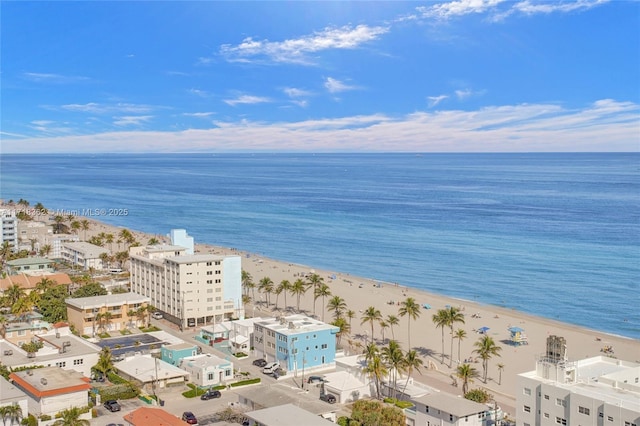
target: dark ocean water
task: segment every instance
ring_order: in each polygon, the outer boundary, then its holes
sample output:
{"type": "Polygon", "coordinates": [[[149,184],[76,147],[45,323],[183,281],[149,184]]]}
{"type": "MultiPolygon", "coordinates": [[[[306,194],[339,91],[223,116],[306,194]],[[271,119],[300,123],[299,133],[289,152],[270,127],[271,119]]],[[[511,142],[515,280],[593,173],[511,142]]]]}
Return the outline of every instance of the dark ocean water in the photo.
{"type": "Polygon", "coordinates": [[[128,215],[93,217],[109,223],[156,234],[167,234],[171,228],[185,228],[199,242],[236,248],[287,261],[406,285],[465,299],[507,307],[616,334],[640,339],[640,154],[286,154],[39,155],[2,155],[0,197],[6,200],[24,198],[55,209],[128,209],[128,215]]]}

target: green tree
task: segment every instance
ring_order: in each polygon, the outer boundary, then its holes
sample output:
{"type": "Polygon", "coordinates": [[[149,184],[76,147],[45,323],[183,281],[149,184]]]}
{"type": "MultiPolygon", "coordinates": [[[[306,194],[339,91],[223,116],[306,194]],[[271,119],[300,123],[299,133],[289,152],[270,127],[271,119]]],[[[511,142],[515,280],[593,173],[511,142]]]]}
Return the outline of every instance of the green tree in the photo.
{"type": "Polygon", "coordinates": [[[403,393],[404,393],[409,382],[411,376],[414,370],[420,373],[420,369],[423,365],[423,361],[419,356],[416,350],[408,350],[405,355],[405,368],[407,372],[407,379],[405,385],[403,389],[403,393]]]}
{"type": "Polygon", "coordinates": [[[322,314],[322,320],[324,323],[324,315],[325,311],[324,307],[325,303],[325,298],[331,295],[331,291],[329,286],[328,285],[324,283],[320,283],[319,285],[315,287],[314,294],[314,309],[315,307],[315,301],[316,299],[321,297],[322,299],[322,307],[323,305],[322,314]]]}
{"type": "Polygon", "coordinates": [[[316,290],[321,283],[323,283],[324,279],[317,274],[313,273],[307,278],[308,280],[307,284],[313,287],[314,291],[314,300],[313,311],[314,317],[316,314],[316,301],[317,297],[315,297],[316,291],[316,290]]]}
{"type": "Polygon", "coordinates": [[[77,220],[74,220],[70,222],[70,227],[73,232],[73,233],[77,234],[78,232],[82,227],[81,222],[77,220]]]}
{"type": "Polygon", "coordinates": [[[96,364],[92,367],[92,371],[93,370],[100,373],[103,377],[107,377],[107,374],[115,370],[115,368],[113,364],[113,360],[111,350],[107,347],[103,347],[99,355],[99,358],[96,364]]]}
{"type": "Polygon", "coordinates": [[[466,338],[467,334],[465,330],[463,329],[458,329],[454,334],[454,338],[458,340],[458,361],[460,361],[461,351],[461,344],[462,340],[466,338]]]}
{"type": "Polygon", "coordinates": [[[504,370],[505,366],[504,364],[500,363],[498,363],[497,366],[499,373],[499,383],[497,384],[501,385],[502,371],[504,370]]]}
{"type": "Polygon", "coordinates": [[[14,403],[0,407],[0,416],[5,426],[8,422],[8,425],[12,425],[16,423],[21,422],[23,418],[23,413],[21,407],[15,403],[14,403]]]}
{"type": "Polygon", "coordinates": [[[43,317],[44,320],[50,323],[54,323],[60,321],[65,321],[67,318],[67,313],[65,299],[69,297],[68,291],[66,285],[58,285],[44,292],[40,297],[38,304],[38,308],[43,317]]]}
{"type": "Polygon", "coordinates": [[[401,373],[405,371],[405,358],[401,348],[398,342],[394,340],[390,340],[387,346],[383,347],[381,351],[384,362],[389,367],[392,374],[393,388],[393,397],[397,399],[397,379],[398,373],[401,373]]]}
{"type": "Polygon", "coordinates": [[[285,291],[282,285],[282,282],[276,286],[275,287],[273,290],[273,294],[276,296],[275,301],[275,310],[278,310],[278,301],[280,294],[281,294],[285,291]]]}
{"type": "Polygon", "coordinates": [[[473,401],[483,404],[485,404],[493,400],[493,396],[485,390],[477,388],[479,389],[474,389],[464,394],[464,398],[473,401]]]}
{"type": "Polygon", "coordinates": [[[109,248],[110,252],[113,252],[113,247],[112,247],[114,240],[114,235],[110,233],[105,235],[105,243],[109,244],[109,248]]]}
{"type": "Polygon", "coordinates": [[[145,310],[147,314],[147,327],[150,325],[151,321],[151,317],[153,313],[157,311],[157,309],[154,305],[148,304],[145,308],[145,310]]]}
{"type": "Polygon", "coordinates": [[[85,419],[79,419],[83,412],[77,407],[72,407],[61,412],[61,418],[57,420],[53,423],[53,426],[90,426],[90,421],[85,419]]]}
{"type": "Polygon", "coordinates": [[[73,298],[80,298],[107,295],[107,292],[101,284],[97,282],[91,282],[82,286],[73,293],[73,298]]]}
{"type": "Polygon", "coordinates": [[[327,304],[327,311],[333,312],[334,318],[341,318],[343,313],[347,309],[347,305],[344,299],[340,296],[334,295],[327,304]]]}
{"type": "Polygon", "coordinates": [[[487,377],[488,363],[491,358],[495,356],[500,356],[499,352],[500,352],[502,348],[498,346],[490,336],[484,335],[477,341],[473,345],[477,348],[473,351],[481,358],[483,362],[483,382],[486,383],[487,381],[487,377]]]}
{"type": "Polygon", "coordinates": [[[4,293],[5,306],[11,307],[19,300],[26,296],[24,289],[17,284],[13,284],[6,289],[4,293]]]}
{"type": "Polygon", "coordinates": [[[282,291],[284,295],[284,300],[285,308],[284,306],[285,311],[286,311],[288,307],[287,302],[287,293],[291,292],[292,284],[287,280],[282,280],[279,285],[282,289],[282,291]]]}
{"type": "Polygon", "coordinates": [[[391,314],[387,316],[385,320],[389,327],[391,331],[392,335],[392,339],[395,340],[395,337],[393,327],[399,323],[399,318],[396,316],[391,314]]]}
{"type": "Polygon", "coordinates": [[[349,332],[349,325],[346,320],[342,317],[338,317],[330,324],[339,328],[339,330],[336,334],[337,344],[339,347],[341,340],[341,339],[344,334],[349,332]]]}
{"type": "Polygon", "coordinates": [[[450,354],[449,369],[452,365],[453,355],[453,347],[454,333],[453,328],[455,324],[460,323],[465,324],[464,315],[458,308],[452,307],[446,308],[447,324],[450,329],[450,340],[451,338],[450,354]]]}
{"type": "Polygon", "coordinates": [[[456,370],[456,376],[463,381],[462,389],[462,393],[466,395],[468,388],[468,384],[473,381],[473,379],[478,377],[479,375],[476,369],[469,364],[464,363],[458,366],[456,370]]]}
{"type": "Polygon", "coordinates": [[[300,312],[300,300],[301,296],[305,294],[308,289],[308,288],[307,284],[301,279],[299,279],[294,282],[291,290],[292,294],[296,296],[297,300],[297,311],[300,312]]]}
{"type": "Polygon", "coordinates": [[[99,330],[101,330],[104,332],[108,331],[110,327],[109,326],[111,323],[113,319],[113,315],[110,311],[105,311],[105,312],[97,314],[96,317],[96,321],[98,322],[99,326],[99,330]]]}
{"type": "Polygon", "coordinates": [[[52,246],[48,244],[44,244],[40,249],[39,253],[41,256],[48,257],[52,250],[52,246]]]}
{"type": "Polygon", "coordinates": [[[350,420],[348,426],[406,426],[406,421],[405,416],[403,411],[397,407],[389,406],[378,401],[361,399],[354,402],[350,420]]]}
{"type": "Polygon", "coordinates": [[[90,223],[87,219],[83,219],[81,222],[81,228],[83,231],[83,238],[86,242],[86,233],[90,228],[90,223]]]}
{"type": "Polygon", "coordinates": [[[444,364],[445,349],[444,348],[444,330],[448,325],[448,317],[446,309],[440,309],[436,313],[432,315],[432,320],[436,327],[441,329],[442,335],[442,344],[441,363],[444,364]]]}
{"type": "Polygon", "coordinates": [[[260,280],[259,285],[259,291],[261,291],[266,297],[266,304],[267,308],[269,307],[270,303],[270,294],[273,292],[274,284],[270,277],[264,277],[260,280]]]}
{"type": "Polygon", "coordinates": [[[157,238],[153,237],[148,240],[147,245],[153,246],[154,245],[159,245],[160,243],[160,242],[157,238]]]}
{"type": "Polygon", "coordinates": [[[62,233],[63,227],[64,217],[60,215],[56,215],[54,218],[55,226],[54,224],[55,233],[58,234],[62,233]]]}
{"type": "Polygon", "coordinates": [[[399,316],[401,317],[408,316],[408,339],[409,349],[412,349],[411,342],[411,335],[410,326],[411,320],[417,320],[420,315],[420,305],[416,302],[414,298],[408,297],[405,301],[401,302],[401,305],[399,311],[399,316]]]}
{"type": "Polygon", "coordinates": [[[356,315],[355,311],[351,310],[347,310],[346,313],[346,317],[349,321],[349,329],[352,329],[352,319],[356,317],[356,315]]]}
{"type": "Polygon", "coordinates": [[[361,325],[369,321],[371,328],[371,341],[374,342],[374,322],[379,322],[382,316],[379,310],[373,306],[371,306],[366,309],[361,317],[361,325]]]}
{"type": "Polygon", "coordinates": [[[375,385],[377,398],[380,399],[381,395],[380,390],[380,383],[384,377],[388,376],[388,370],[382,359],[379,355],[375,355],[367,364],[363,371],[374,381],[375,385]]]}

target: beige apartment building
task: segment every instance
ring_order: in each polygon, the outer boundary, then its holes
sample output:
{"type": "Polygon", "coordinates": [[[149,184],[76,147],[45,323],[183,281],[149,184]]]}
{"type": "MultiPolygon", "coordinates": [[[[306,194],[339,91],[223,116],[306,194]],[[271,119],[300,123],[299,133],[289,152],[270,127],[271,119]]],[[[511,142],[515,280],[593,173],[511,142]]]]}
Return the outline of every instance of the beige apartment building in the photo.
{"type": "Polygon", "coordinates": [[[79,298],[70,298],[65,300],[67,309],[68,322],[81,334],[92,336],[98,333],[122,330],[132,327],[142,327],[147,317],[146,313],[138,314],[140,308],[147,308],[150,298],[133,293],[121,293],[108,295],[79,298]]]}
{"type": "Polygon", "coordinates": [[[223,256],[211,254],[186,254],[186,247],[172,245],[143,246],[130,248],[131,274],[131,291],[150,298],[150,302],[166,319],[179,325],[183,328],[209,324],[232,318],[244,318],[241,289],[241,256],[223,256]]]}

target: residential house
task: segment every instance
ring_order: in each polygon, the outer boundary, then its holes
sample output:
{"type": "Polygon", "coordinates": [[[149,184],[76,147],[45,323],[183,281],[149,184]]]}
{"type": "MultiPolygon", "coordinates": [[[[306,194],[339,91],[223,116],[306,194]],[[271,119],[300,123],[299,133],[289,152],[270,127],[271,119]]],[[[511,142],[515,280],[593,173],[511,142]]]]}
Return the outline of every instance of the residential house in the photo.
{"type": "MultiPolygon", "coordinates": [[[[47,367],[43,368],[36,368],[18,372],[13,372],[9,376],[15,386],[28,396],[28,412],[37,417],[48,415],[54,418],[57,413],[73,407],[83,408],[88,406],[88,392],[91,388],[90,380],[81,373],[74,371],[64,370],[58,367],[47,367]]],[[[91,419],[91,413],[89,410],[80,417],[87,420],[91,419]]]]}
{"type": "Polygon", "coordinates": [[[72,234],[55,234],[50,237],[44,240],[43,245],[46,244],[50,245],[52,248],[51,253],[47,256],[52,259],[59,259],[64,260],[63,251],[63,245],[66,243],[72,243],[80,241],[79,236],[72,234]]]}
{"type": "Polygon", "coordinates": [[[336,336],[340,328],[303,315],[297,314],[275,318],[265,319],[254,324],[254,350],[257,357],[270,361],[279,361],[282,367],[288,371],[293,372],[296,376],[305,370],[308,372],[335,367],[336,343],[336,336]]]}
{"type": "Polygon", "coordinates": [[[161,349],[161,360],[174,366],[178,366],[183,358],[195,356],[201,353],[200,347],[194,344],[182,342],[182,343],[173,344],[164,346],[161,349]]]}
{"type": "Polygon", "coordinates": [[[19,220],[17,228],[18,229],[19,247],[22,250],[34,251],[39,251],[45,243],[43,242],[50,239],[54,235],[52,226],[40,221],[25,221],[19,220]]]}
{"type": "Polygon", "coordinates": [[[407,425],[411,426],[434,425],[473,426],[486,426],[490,408],[486,405],[444,392],[434,392],[411,400],[415,404],[415,408],[405,410],[407,425]]]}
{"type": "Polygon", "coordinates": [[[14,369],[20,367],[36,366],[59,367],[65,370],[81,372],[85,377],[90,377],[91,369],[97,362],[99,357],[100,347],[72,334],[68,326],[63,323],[56,323],[51,330],[33,337],[43,345],[36,353],[28,353],[16,345],[0,338],[0,355],[2,355],[2,364],[14,369]]]}
{"type": "MultiPolygon", "coordinates": [[[[7,380],[0,376],[0,407],[15,405],[19,406],[22,418],[26,418],[29,412],[28,407],[28,397],[26,393],[7,380]]],[[[21,424],[19,420],[14,420],[7,418],[3,419],[3,426],[17,426],[21,424]]]]}
{"type": "Polygon", "coordinates": [[[249,420],[249,426],[296,426],[302,425],[309,426],[328,426],[335,423],[292,404],[285,404],[279,406],[271,407],[245,413],[245,415],[249,420]]]}
{"type": "Polygon", "coordinates": [[[194,356],[182,358],[179,365],[180,368],[190,373],[192,383],[200,387],[210,387],[227,384],[233,381],[234,378],[233,363],[211,354],[202,354],[194,356]]]}
{"type": "Polygon", "coordinates": [[[42,315],[34,311],[18,316],[10,314],[5,316],[5,322],[0,325],[0,335],[6,340],[19,346],[29,342],[35,337],[52,329],[52,325],[44,320],[42,315]]]}
{"type": "MultiPolygon", "coordinates": [[[[315,415],[335,423],[337,418],[337,413],[340,408],[340,404],[329,404],[319,399],[315,393],[300,392],[300,390],[294,387],[284,386],[263,386],[257,387],[246,387],[236,388],[235,392],[238,394],[238,402],[240,406],[251,411],[291,404],[315,415]]],[[[300,425],[308,425],[301,422],[300,425]]]]}
{"type": "Polygon", "coordinates": [[[69,285],[72,283],[70,278],[67,274],[61,273],[44,273],[41,275],[30,275],[22,273],[18,275],[10,275],[5,278],[0,278],[0,296],[2,296],[7,289],[12,286],[17,285],[28,294],[34,289],[36,288],[38,283],[45,279],[52,281],[56,285],[69,285]]]}
{"type": "Polygon", "coordinates": [[[186,423],[174,415],[160,408],[150,407],[141,407],[123,416],[123,418],[129,426],[184,426],[186,423]]]}
{"type": "Polygon", "coordinates": [[[185,247],[169,245],[144,246],[130,248],[131,274],[131,291],[149,297],[153,305],[162,312],[165,318],[183,328],[192,327],[221,322],[225,319],[244,318],[241,289],[241,256],[223,256],[211,254],[202,254],[188,255],[185,247]]]}
{"type": "Polygon", "coordinates": [[[179,384],[183,384],[189,380],[190,374],[186,371],[165,362],[148,354],[142,354],[131,357],[127,357],[123,360],[114,364],[120,375],[128,379],[137,381],[146,391],[151,392],[173,385],[179,384]]]}
{"type": "Polygon", "coordinates": [[[69,323],[73,325],[78,332],[85,335],[95,336],[96,333],[122,330],[134,327],[140,327],[144,325],[147,319],[147,314],[143,311],[149,305],[149,298],[135,293],[121,293],[81,298],[66,298],[67,315],[69,323]]]}
{"type": "Polygon", "coordinates": [[[230,340],[232,347],[233,353],[240,352],[249,353],[250,349],[253,345],[254,331],[254,323],[262,321],[267,318],[255,317],[253,318],[249,318],[238,320],[234,320],[227,323],[224,323],[230,331],[230,340]]]}
{"type": "Polygon", "coordinates": [[[28,257],[26,258],[15,259],[6,262],[6,270],[9,275],[21,274],[22,273],[29,275],[35,275],[43,273],[43,272],[50,273],[54,271],[53,267],[54,263],[52,260],[40,257],[28,257]]]}
{"type": "Polygon", "coordinates": [[[66,242],[62,244],[62,259],[71,265],[86,270],[88,270],[92,268],[96,270],[103,270],[104,266],[101,257],[102,253],[108,253],[108,250],[102,247],[86,242],[66,242]]]}

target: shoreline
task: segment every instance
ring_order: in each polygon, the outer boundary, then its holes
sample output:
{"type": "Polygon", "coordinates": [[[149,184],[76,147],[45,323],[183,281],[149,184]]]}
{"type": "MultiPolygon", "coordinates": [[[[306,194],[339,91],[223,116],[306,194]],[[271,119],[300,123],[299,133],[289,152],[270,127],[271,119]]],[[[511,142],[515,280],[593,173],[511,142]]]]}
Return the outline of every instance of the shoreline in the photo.
{"type": "MultiPolygon", "coordinates": [[[[569,359],[574,360],[601,355],[604,346],[612,346],[615,351],[612,356],[629,361],[640,362],[640,340],[580,326],[504,307],[449,296],[389,282],[271,258],[241,249],[196,242],[195,252],[240,256],[243,270],[249,272],[256,284],[264,277],[269,277],[276,285],[286,278],[291,282],[307,273],[313,271],[324,279],[332,294],[342,297],[355,315],[351,323],[351,332],[341,340],[345,353],[352,354],[362,353],[362,346],[370,337],[371,327],[369,323],[361,323],[361,312],[369,306],[375,306],[385,318],[389,315],[398,316],[400,322],[392,328],[382,331],[378,323],[374,325],[374,337],[380,347],[392,339],[398,340],[406,352],[409,340],[424,362],[424,367],[413,375],[414,380],[456,395],[461,395],[461,385],[453,387],[451,377],[459,360],[473,358],[474,343],[479,338],[478,329],[488,327],[487,332],[502,349],[499,357],[489,361],[488,382],[477,379],[470,385],[470,389],[480,387],[489,391],[508,414],[514,416],[517,374],[534,370],[536,357],[545,352],[546,336],[557,335],[566,338],[569,359]],[[454,329],[465,329],[466,338],[453,340],[453,360],[448,359],[452,349],[449,328],[439,329],[432,323],[432,315],[448,305],[459,306],[465,315],[465,324],[455,324],[454,329]],[[412,296],[421,307],[419,319],[411,322],[409,335],[406,319],[398,315],[398,303],[412,296]],[[513,346],[505,343],[509,336],[506,329],[511,326],[524,328],[528,338],[528,345],[513,346]],[[430,304],[431,309],[422,309],[424,303],[430,304]],[[442,348],[442,335],[444,331],[444,352],[442,348]],[[442,364],[442,351],[446,355],[442,364]],[[502,363],[503,369],[497,367],[502,363]]],[[[257,288],[255,292],[257,303],[246,309],[246,316],[275,316],[295,311],[296,300],[294,295],[286,295],[288,310],[283,309],[285,296],[270,295],[271,305],[265,308],[257,288]]],[[[128,229],[143,246],[151,237],[167,243],[169,228],[165,234],[146,233],[117,225],[113,225],[91,218],[87,218],[91,224],[85,239],[104,232],[116,235],[123,229],[128,229]]],[[[312,293],[307,291],[300,299],[300,310],[312,316],[315,308],[317,318],[329,322],[334,318],[324,307],[329,298],[314,300],[312,293]]],[[[482,375],[482,363],[474,362],[470,364],[482,375]]],[[[125,248],[114,242],[113,252],[125,248]]],[[[594,310],[594,315],[602,314],[594,310]]]]}

